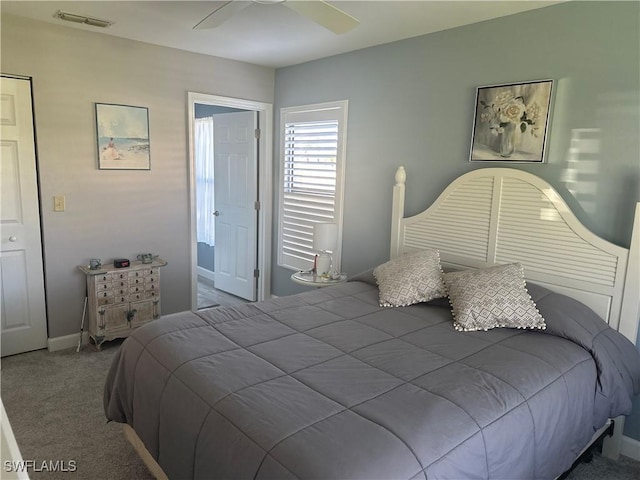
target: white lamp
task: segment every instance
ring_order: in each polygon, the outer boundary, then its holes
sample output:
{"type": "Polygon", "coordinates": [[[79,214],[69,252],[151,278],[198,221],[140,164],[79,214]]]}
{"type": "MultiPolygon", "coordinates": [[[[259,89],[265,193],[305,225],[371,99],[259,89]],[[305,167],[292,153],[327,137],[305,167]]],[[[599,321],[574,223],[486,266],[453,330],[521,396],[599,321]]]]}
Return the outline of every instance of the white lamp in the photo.
{"type": "Polygon", "coordinates": [[[313,230],[313,249],[320,252],[316,264],[316,271],[317,275],[330,275],[332,260],[330,252],[334,252],[337,245],[337,237],[338,231],[337,224],[333,223],[315,223],[313,230]]]}

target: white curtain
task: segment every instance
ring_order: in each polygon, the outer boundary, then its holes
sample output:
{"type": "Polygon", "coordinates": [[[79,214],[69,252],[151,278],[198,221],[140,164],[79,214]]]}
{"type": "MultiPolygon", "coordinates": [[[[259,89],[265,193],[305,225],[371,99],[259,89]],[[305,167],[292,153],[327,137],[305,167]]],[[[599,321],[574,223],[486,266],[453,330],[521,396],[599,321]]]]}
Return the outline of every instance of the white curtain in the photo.
{"type": "Polygon", "coordinates": [[[213,117],[195,118],[195,153],[196,175],[196,199],[197,221],[197,241],[213,246],[215,245],[215,217],[212,213],[215,211],[214,196],[214,134],[213,117]]]}

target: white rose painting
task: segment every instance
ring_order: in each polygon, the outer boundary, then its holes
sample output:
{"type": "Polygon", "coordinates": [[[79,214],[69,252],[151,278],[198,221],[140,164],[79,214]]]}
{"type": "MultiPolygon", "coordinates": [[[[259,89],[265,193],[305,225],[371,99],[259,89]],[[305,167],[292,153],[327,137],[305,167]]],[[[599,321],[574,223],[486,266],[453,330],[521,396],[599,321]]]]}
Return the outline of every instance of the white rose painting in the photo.
{"type": "Polygon", "coordinates": [[[150,153],[148,109],[143,107],[96,103],[96,115],[98,159],[100,169],[127,169],[150,170],[150,153]]]}
{"type": "Polygon", "coordinates": [[[475,161],[534,162],[544,163],[544,153],[548,130],[552,86],[553,80],[540,81],[488,86],[477,88],[475,115],[470,160],[475,161]]]}

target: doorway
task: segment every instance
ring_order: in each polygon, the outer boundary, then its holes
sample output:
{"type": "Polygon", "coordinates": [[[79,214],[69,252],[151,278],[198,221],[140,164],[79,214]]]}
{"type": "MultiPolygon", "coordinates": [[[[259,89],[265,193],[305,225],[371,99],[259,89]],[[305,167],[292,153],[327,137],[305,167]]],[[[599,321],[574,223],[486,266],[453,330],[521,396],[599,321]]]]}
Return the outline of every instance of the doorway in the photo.
{"type": "Polygon", "coordinates": [[[234,301],[230,294],[248,301],[261,300],[270,297],[271,211],[272,104],[190,92],[188,98],[190,173],[192,311],[212,303],[224,305],[234,301]],[[211,129],[210,144],[213,152],[207,152],[208,160],[203,165],[203,154],[197,150],[208,143],[196,143],[196,136],[201,140],[204,133],[211,129]]]}

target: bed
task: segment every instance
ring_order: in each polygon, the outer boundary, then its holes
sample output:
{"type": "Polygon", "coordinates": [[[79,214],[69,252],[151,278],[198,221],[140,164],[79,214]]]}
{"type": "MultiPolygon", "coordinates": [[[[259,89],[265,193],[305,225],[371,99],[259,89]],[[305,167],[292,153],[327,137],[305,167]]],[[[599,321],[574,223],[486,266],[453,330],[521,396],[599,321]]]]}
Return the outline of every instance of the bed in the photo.
{"type": "Polygon", "coordinates": [[[557,193],[542,179],[515,169],[479,169],[456,179],[425,212],[404,218],[405,171],[399,167],[393,192],[390,262],[394,267],[412,256],[435,251],[449,295],[394,308],[382,306],[383,268],[357,275],[344,284],[242,306],[174,314],[140,328],[124,342],[113,363],[105,385],[104,404],[107,419],[125,424],[125,433],[157,478],[343,478],[386,479],[449,478],[557,478],[566,471],[614,417],[631,413],[631,396],[640,393],[640,355],[634,345],[638,321],[638,264],[640,212],[637,207],[631,249],[624,249],[598,238],[580,224],[557,193]],[[466,328],[457,299],[456,281],[472,289],[484,282],[473,275],[505,270],[525,277],[527,297],[545,323],[534,328],[466,328]]]}

